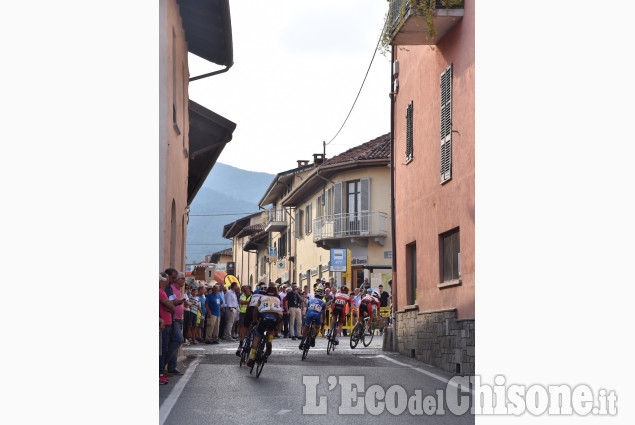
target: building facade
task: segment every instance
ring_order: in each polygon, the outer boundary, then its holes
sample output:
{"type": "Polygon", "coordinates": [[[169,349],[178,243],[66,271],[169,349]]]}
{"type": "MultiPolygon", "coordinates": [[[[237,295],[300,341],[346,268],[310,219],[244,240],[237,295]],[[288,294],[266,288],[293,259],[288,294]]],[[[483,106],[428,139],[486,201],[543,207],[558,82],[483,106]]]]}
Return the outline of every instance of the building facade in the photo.
{"type": "Polygon", "coordinates": [[[232,240],[232,259],[228,260],[235,262],[235,275],[242,284],[248,284],[253,288],[257,280],[256,269],[256,263],[257,257],[256,253],[243,250],[253,235],[263,231],[262,218],[262,212],[256,212],[224,225],[222,237],[232,240]]]}
{"type": "MultiPolygon", "coordinates": [[[[392,93],[394,207],[395,213],[395,265],[393,289],[397,328],[395,335],[396,348],[399,352],[453,373],[470,374],[474,372],[475,289],[475,157],[474,153],[475,91],[474,2],[469,0],[450,10],[438,9],[434,18],[436,33],[432,38],[425,25],[416,25],[417,20],[424,21],[416,12],[407,10],[401,21],[394,25],[392,93]]],[[[392,7],[401,2],[392,1],[392,7]]]]}
{"type": "Polygon", "coordinates": [[[283,205],[294,208],[294,235],[297,246],[297,268],[295,278],[303,285],[315,282],[316,278],[334,277],[338,285],[345,283],[352,289],[361,286],[366,277],[375,284],[383,282],[388,289],[387,281],[390,277],[392,236],[390,230],[390,135],[386,134],[324,161],[305,177],[302,183],[283,200],[283,205]],[[347,277],[342,273],[330,270],[330,248],[345,248],[351,251],[351,276],[347,277]]]}
{"type": "Polygon", "coordinates": [[[170,267],[185,270],[185,252],[189,206],[227,142],[231,140],[236,124],[190,100],[188,93],[190,78],[188,64],[188,53],[194,53],[206,60],[229,69],[233,63],[233,53],[229,5],[227,0],[160,0],[159,5],[160,16],[159,35],[160,44],[159,129],[159,265],[161,270],[170,267]]]}

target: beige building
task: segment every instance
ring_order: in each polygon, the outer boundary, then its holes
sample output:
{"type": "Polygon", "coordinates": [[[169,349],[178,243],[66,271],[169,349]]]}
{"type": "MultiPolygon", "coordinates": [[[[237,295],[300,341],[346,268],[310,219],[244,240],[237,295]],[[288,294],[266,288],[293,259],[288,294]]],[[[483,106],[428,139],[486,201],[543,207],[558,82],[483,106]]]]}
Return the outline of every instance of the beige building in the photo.
{"type": "Polygon", "coordinates": [[[262,212],[256,212],[225,225],[223,231],[222,237],[232,240],[232,257],[231,261],[235,262],[235,275],[242,284],[248,284],[253,288],[258,279],[257,274],[257,254],[244,249],[252,236],[264,230],[262,222],[262,212]]]}
{"type": "Polygon", "coordinates": [[[210,62],[225,67],[216,73],[227,71],[233,63],[232,35],[228,0],[159,0],[160,17],[160,82],[159,93],[160,99],[159,162],[160,201],[159,226],[159,265],[161,270],[170,267],[185,270],[185,248],[189,206],[212,168],[227,142],[231,140],[236,124],[190,100],[188,94],[189,81],[211,76],[215,73],[189,78],[188,51],[210,62]]]}
{"type": "Polygon", "coordinates": [[[258,253],[259,279],[263,281],[275,281],[279,278],[283,284],[295,282],[295,264],[296,240],[293,232],[294,218],[290,208],[282,206],[281,202],[290,192],[299,186],[320,161],[320,156],[316,155],[314,163],[310,165],[308,160],[299,160],[297,167],[277,174],[272,181],[259,202],[260,207],[271,205],[263,214],[263,224],[265,233],[254,239],[249,248],[256,248],[258,253]]]}
{"type": "Polygon", "coordinates": [[[387,281],[391,275],[390,188],[390,135],[384,135],[327,160],[320,154],[314,155],[314,162],[298,161],[297,168],[277,174],[259,203],[260,207],[269,206],[264,212],[264,231],[253,236],[247,246],[257,254],[258,280],[274,281],[279,277],[282,282],[297,283],[302,286],[309,285],[310,289],[317,278],[335,278],[339,286],[345,277],[330,270],[330,248],[346,248],[352,251],[352,277],[347,284],[353,288],[357,287],[367,278],[376,284],[387,281]],[[271,247],[277,255],[277,262],[270,261],[271,247]]]}

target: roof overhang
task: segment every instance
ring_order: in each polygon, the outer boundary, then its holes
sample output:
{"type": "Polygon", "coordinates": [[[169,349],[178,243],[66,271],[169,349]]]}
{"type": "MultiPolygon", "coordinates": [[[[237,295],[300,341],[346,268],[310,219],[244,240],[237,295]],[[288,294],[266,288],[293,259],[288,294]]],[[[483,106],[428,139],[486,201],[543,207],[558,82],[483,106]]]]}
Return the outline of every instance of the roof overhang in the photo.
{"type": "Polygon", "coordinates": [[[260,207],[271,204],[275,199],[279,197],[283,187],[288,186],[288,182],[292,182],[294,176],[299,173],[312,169],[315,165],[311,164],[305,166],[279,173],[273,179],[265,193],[259,202],[260,207]]]}
{"type": "Polygon", "coordinates": [[[312,195],[314,191],[318,189],[326,181],[321,177],[328,178],[340,172],[351,169],[364,168],[376,166],[384,166],[390,164],[390,159],[381,158],[383,159],[362,160],[358,160],[320,166],[308,175],[306,177],[302,183],[292,190],[282,202],[282,206],[295,206],[303,201],[307,197],[312,195]]]}
{"type": "Polygon", "coordinates": [[[179,7],[188,48],[189,52],[218,65],[229,66],[233,65],[233,44],[229,0],[177,0],[179,7]]]}
{"type": "Polygon", "coordinates": [[[256,216],[260,215],[263,213],[260,211],[243,217],[225,225],[223,229],[222,238],[230,239],[235,236],[242,231],[244,227],[248,226],[251,219],[256,216]]]}
{"type": "Polygon", "coordinates": [[[244,246],[243,250],[247,252],[251,251],[255,251],[266,242],[268,241],[268,234],[266,231],[262,231],[250,239],[244,246]]]}
{"type": "Polygon", "coordinates": [[[199,190],[213,167],[226,144],[231,140],[236,124],[194,102],[189,99],[189,151],[187,204],[190,205],[199,190]]]}

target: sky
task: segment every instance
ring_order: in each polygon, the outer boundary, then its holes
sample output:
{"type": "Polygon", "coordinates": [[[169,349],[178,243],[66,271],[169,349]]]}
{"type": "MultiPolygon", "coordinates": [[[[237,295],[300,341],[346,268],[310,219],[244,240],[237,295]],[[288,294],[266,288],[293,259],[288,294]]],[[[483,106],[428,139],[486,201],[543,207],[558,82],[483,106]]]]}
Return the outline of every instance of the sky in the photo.
{"type": "MultiPolygon", "coordinates": [[[[189,83],[189,95],[191,99],[237,124],[232,141],[227,144],[218,161],[246,170],[276,173],[296,167],[299,159],[313,160],[312,153],[323,153],[322,142],[331,140],[340,128],[353,103],[368,67],[381,32],[388,3],[384,0],[302,0],[267,2],[260,0],[230,0],[234,56],[234,65],[228,72],[189,83]]],[[[378,52],[353,112],[339,135],[326,149],[327,159],[390,131],[390,59],[378,52]]],[[[189,63],[191,77],[222,68],[190,54],[189,63]]]]}

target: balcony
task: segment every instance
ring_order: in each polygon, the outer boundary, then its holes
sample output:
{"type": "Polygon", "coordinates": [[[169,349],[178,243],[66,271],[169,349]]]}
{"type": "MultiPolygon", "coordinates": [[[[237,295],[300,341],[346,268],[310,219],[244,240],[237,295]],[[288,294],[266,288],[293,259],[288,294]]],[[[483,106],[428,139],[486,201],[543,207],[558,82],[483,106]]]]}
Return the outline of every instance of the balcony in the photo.
{"type": "Polygon", "coordinates": [[[284,230],[287,226],[287,214],[286,210],[282,207],[273,207],[265,211],[265,232],[279,232],[284,230]]]}
{"type": "Polygon", "coordinates": [[[421,6],[430,10],[432,26],[430,26],[427,19],[422,10],[412,8],[408,0],[390,0],[389,20],[386,31],[391,45],[436,45],[458,22],[464,15],[464,2],[459,0],[457,5],[444,6],[441,0],[419,0],[418,2],[421,6]]]}
{"type": "Polygon", "coordinates": [[[319,246],[325,249],[340,247],[341,242],[349,242],[362,246],[367,246],[370,239],[383,246],[386,237],[388,233],[388,217],[386,213],[380,212],[364,212],[360,213],[349,213],[320,217],[314,220],[313,225],[313,241],[319,246]]]}

